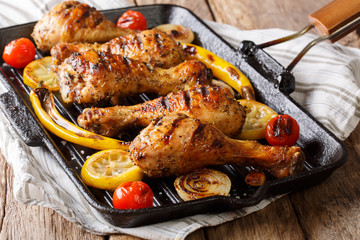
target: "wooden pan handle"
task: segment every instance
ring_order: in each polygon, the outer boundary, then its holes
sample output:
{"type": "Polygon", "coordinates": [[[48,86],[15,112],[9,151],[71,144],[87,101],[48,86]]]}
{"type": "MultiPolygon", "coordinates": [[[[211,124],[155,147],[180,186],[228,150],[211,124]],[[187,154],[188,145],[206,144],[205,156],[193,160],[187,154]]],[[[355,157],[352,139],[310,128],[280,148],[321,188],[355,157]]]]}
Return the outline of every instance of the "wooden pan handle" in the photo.
{"type": "Polygon", "coordinates": [[[360,26],[360,0],[334,0],[334,1],[325,6],[317,11],[309,15],[309,19],[316,29],[321,35],[331,35],[335,33],[335,36],[330,38],[330,42],[335,42],[360,26]],[[351,26],[343,27],[352,22],[351,26]]]}

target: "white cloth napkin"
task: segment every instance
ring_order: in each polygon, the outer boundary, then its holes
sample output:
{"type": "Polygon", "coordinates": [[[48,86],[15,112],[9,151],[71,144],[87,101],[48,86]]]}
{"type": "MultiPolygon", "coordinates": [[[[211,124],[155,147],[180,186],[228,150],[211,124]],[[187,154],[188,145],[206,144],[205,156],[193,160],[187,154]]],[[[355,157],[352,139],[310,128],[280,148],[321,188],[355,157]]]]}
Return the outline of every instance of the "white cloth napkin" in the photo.
{"type": "MultiPolygon", "coordinates": [[[[355,128],[359,122],[360,116],[360,49],[347,47],[341,45],[336,43],[332,45],[326,42],[323,42],[318,45],[314,46],[300,61],[293,70],[296,85],[295,90],[290,96],[301,105],[326,127],[336,135],[340,140],[345,140],[355,128]]],[[[250,40],[258,44],[293,34],[295,32],[279,29],[274,29],[243,31],[231,26],[211,22],[207,22],[216,32],[232,45],[237,46],[242,40],[250,40]]],[[[299,38],[271,47],[264,49],[268,53],[286,68],[294,58],[304,47],[318,36],[311,34],[307,34],[299,38]]]]}
{"type": "MultiPolygon", "coordinates": [[[[157,224],[135,228],[120,228],[107,223],[98,212],[89,205],[51,154],[46,149],[38,147],[29,147],[20,140],[2,113],[0,113],[0,150],[14,171],[14,190],[15,198],[22,203],[39,205],[52,208],[70,221],[74,222],[84,229],[97,234],[124,233],[148,239],[183,239],[190,233],[202,227],[217,225],[241,217],[265,207],[277,198],[266,199],[256,206],[234,211],[217,214],[203,214],[157,224]]],[[[360,60],[360,50],[341,46],[337,44],[331,45],[326,43],[322,43],[311,50],[301,61],[294,70],[296,81],[296,90],[291,96],[343,141],[350,134],[359,122],[360,60]]],[[[8,26],[40,19],[42,15],[60,1],[56,0],[26,0],[12,1],[0,0],[0,27],[8,26]],[[22,5],[21,9],[16,7],[22,5]]],[[[251,40],[258,44],[287,35],[293,32],[277,29],[244,31],[231,26],[208,21],[209,26],[226,39],[230,43],[236,46],[243,40],[251,40]]],[[[282,64],[286,66],[301,49],[305,44],[316,36],[308,34],[300,39],[266,49],[270,54],[282,64]]],[[[127,2],[111,0],[104,1],[82,0],[100,10],[128,6],[127,2]]],[[[0,83],[0,94],[7,90],[0,83]]]]}

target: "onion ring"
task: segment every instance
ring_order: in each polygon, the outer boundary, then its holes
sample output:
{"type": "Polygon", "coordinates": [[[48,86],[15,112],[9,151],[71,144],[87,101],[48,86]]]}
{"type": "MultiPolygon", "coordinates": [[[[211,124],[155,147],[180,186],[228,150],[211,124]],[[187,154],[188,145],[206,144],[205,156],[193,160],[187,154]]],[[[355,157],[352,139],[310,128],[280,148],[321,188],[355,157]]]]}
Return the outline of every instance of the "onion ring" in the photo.
{"type": "Polygon", "coordinates": [[[229,194],[231,187],[231,181],[227,175],[219,171],[211,169],[199,169],[188,174],[177,177],[174,182],[174,186],[179,196],[185,201],[193,200],[206,197],[217,195],[221,195],[226,196],[229,194]]]}

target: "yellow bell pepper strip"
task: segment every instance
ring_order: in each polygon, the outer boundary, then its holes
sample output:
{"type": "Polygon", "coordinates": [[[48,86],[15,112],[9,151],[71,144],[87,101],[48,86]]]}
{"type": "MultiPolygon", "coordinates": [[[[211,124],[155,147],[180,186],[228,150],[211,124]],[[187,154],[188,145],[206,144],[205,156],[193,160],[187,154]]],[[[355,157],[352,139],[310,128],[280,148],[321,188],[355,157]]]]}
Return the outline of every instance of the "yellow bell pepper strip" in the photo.
{"type": "Polygon", "coordinates": [[[204,63],[208,68],[212,70],[214,76],[219,79],[225,82],[235,89],[238,93],[239,92],[242,98],[247,99],[255,100],[255,95],[254,90],[248,78],[234,66],[228,62],[211,52],[197,45],[191,44],[185,43],[187,44],[183,44],[183,48],[188,55],[189,59],[195,59],[200,61],[204,63]]]}
{"type": "Polygon", "coordinates": [[[102,136],[83,129],[70,122],[62,117],[55,107],[52,93],[48,90],[44,88],[35,88],[30,93],[30,98],[34,110],[36,115],[45,128],[57,136],[67,141],[90,148],[100,150],[113,149],[117,149],[128,150],[130,142],[127,142],[102,136]]]}

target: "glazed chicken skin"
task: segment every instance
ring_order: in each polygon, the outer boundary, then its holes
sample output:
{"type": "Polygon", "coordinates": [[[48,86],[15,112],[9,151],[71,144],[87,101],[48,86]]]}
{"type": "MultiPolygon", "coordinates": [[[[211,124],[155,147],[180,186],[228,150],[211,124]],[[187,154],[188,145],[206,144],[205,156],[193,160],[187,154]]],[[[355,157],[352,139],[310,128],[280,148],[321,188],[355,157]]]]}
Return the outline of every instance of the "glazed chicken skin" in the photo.
{"type": "Polygon", "coordinates": [[[193,87],[187,91],[179,91],[175,93],[171,93],[164,97],[162,97],[136,105],[130,106],[117,106],[105,108],[92,108],[84,109],[83,113],[78,118],[79,125],[87,130],[97,133],[101,135],[113,137],[130,127],[134,126],[141,127],[145,127],[149,125],[153,119],[171,113],[182,113],[200,120],[214,125],[227,136],[233,136],[239,133],[245,121],[245,110],[232,95],[228,89],[216,86],[193,87]]]}
{"type": "Polygon", "coordinates": [[[207,69],[205,64],[195,60],[188,60],[172,68],[166,69],[156,68],[151,70],[147,68],[146,64],[123,56],[109,53],[100,53],[94,50],[89,50],[84,52],[74,53],[56,68],[61,95],[64,102],[69,103],[75,102],[81,104],[96,104],[100,102],[109,101],[114,105],[120,104],[118,99],[140,93],[149,92],[165,95],[173,91],[185,90],[197,85],[206,85],[210,84],[212,78],[212,74],[211,70],[207,69]]]}
{"type": "Polygon", "coordinates": [[[286,177],[294,174],[303,168],[304,158],[304,154],[299,147],[295,146],[290,147],[272,146],[262,145],[256,141],[248,141],[232,139],[224,135],[221,131],[211,124],[204,123],[197,119],[191,118],[183,114],[169,114],[154,121],[147,127],[143,129],[137,137],[132,142],[130,146],[130,156],[132,160],[147,176],[155,178],[186,174],[194,170],[206,167],[212,165],[235,164],[241,164],[247,166],[253,166],[267,171],[274,176],[278,178],[286,177]]]}
{"type": "Polygon", "coordinates": [[[51,54],[55,64],[59,64],[74,53],[79,52],[83,52],[92,49],[100,52],[107,53],[118,54],[146,63],[150,66],[165,68],[169,68],[179,64],[185,60],[185,53],[182,48],[182,45],[175,41],[172,37],[165,33],[155,29],[133,33],[122,37],[115,38],[110,41],[103,44],[70,43],[60,43],[51,49],[51,54]]]}
{"type": "Polygon", "coordinates": [[[105,18],[106,17],[94,8],[76,1],[65,1],[57,5],[40,20],[36,24],[33,31],[32,36],[38,48],[43,51],[48,51],[58,43],[69,42],[87,42],[91,43],[98,42],[105,42],[117,37],[126,35],[133,32],[132,30],[118,28],[115,24],[105,18]]]}

